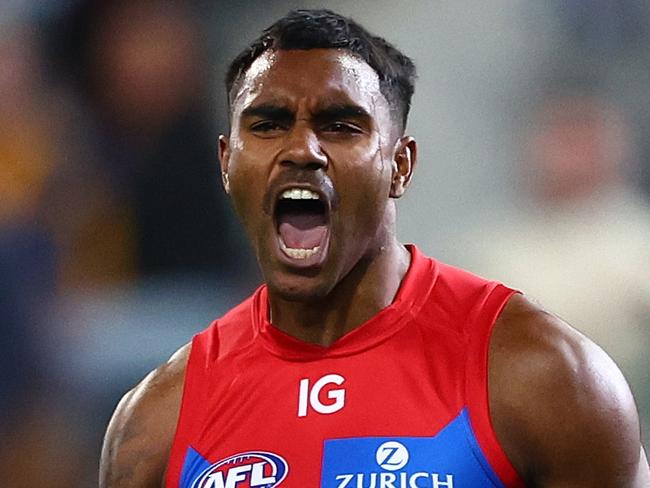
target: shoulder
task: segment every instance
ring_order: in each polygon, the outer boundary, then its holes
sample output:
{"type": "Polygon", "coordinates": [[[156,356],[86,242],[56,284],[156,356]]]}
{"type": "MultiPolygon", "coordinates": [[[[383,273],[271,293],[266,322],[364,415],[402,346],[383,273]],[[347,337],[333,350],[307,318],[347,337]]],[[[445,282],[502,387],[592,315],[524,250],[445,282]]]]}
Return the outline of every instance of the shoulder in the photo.
{"type": "Polygon", "coordinates": [[[639,487],[650,481],[640,441],[639,421],[633,397],[620,370],[602,349],[558,318],[543,310],[520,295],[515,295],[510,300],[497,322],[490,342],[489,373],[490,410],[495,431],[504,449],[524,479],[538,486],[606,486],[639,487]]]}
{"type": "Polygon", "coordinates": [[[100,464],[100,488],[135,487],[158,487],[162,485],[164,473],[172,443],[178,417],[183,389],[185,370],[191,347],[189,343],[175,353],[167,362],[150,373],[121,399],[110,421],[104,440],[100,464]]]}

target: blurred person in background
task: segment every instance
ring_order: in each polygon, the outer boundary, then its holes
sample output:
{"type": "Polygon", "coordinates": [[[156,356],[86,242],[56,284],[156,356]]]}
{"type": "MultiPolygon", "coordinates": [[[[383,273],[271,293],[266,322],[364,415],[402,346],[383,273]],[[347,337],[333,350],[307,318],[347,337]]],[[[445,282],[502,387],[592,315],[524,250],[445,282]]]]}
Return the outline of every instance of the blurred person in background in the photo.
{"type": "MultiPolygon", "coordinates": [[[[49,371],[50,365],[43,355],[42,342],[46,321],[57,295],[64,288],[61,283],[76,235],[58,232],[56,220],[67,220],[60,214],[53,220],[51,192],[56,186],[55,180],[64,172],[67,164],[62,144],[67,125],[65,104],[60,104],[57,91],[49,84],[35,24],[25,17],[12,18],[8,15],[2,18],[0,33],[0,128],[0,208],[0,338],[3,348],[0,372],[0,476],[3,486],[18,488],[38,485],[45,476],[49,485],[56,488],[73,486],[81,476],[81,450],[83,433],[72,424],[66,397],[49,371]]],[[[69,207],[65,213],[74,220],[77,210],[69,207]]]]}
{"type": "Polygon", "coordinates": [[[602,346],[615,360],[626,374],[636,395],[646,434],[650,433],[650,357],[648,345],[650,324],[650,207],[642,195],[628,179],[635,154],[633,130],[628,118],[620,106],[600,95],[588,85],[567,83],[558,89],[552,88],[533,110],[524,140],[519,187],[526,190],[528,198],[497,225],[491,220],[490,225],[466,236],[464,245],[459,251],[459,261],[477,273],[507,282],[528,293],[602,346]]]}
{"type": "Polygon", "coordinates": [[[203,27],[199,23],[201,10],[194,9],[193,2],[98,0],[86,2],[69,21],[70,29],[64,32],[63,51],[71,76],[79,87],[94,122],[96,141],[101,158],[121,196],[131,206],[136,270],[139,276],[160,276],[202,274],[230,281],[239,280],[248,286],[250,279],[246,263],[252,261],[238,236],[231,209],[214,184],[218,179],[218,170],[214,162],[214,125],[208,72],[205,68],[207,56],[203,27]]]}
{"type": "MultiPolygon", "coordinates": [[[[207,319],[206,309],[218,309],[252,288],[255,278],[250,253],[235,222],[230,206],[218,188],[219,174],[214,158],[216,133],[206,61],[208,56],[200,2],[149,0],[86,0],[57,23],[52,35],[55,48],[50,49],[59,68],[59,77],[73,87],[80,104],[91,166],[98,166],[106,187],[97,188],[87,181],[88,159],[74,172],[78,194],[110,195],[121,210],[109,229],[114,229],[113,242],[124,228],[123,253],[110,252],[113,264],[124,263],[122,275],[112,279],[104,269],[104,280],[93,286],[91,276],[82,274],[90,265],[77,257],[82,279],[58,303],[56,321],[69,329],[57,343],[56,354],[72,357],[75,368],[63,368],[58,373],[76,387],[88,388],[99,410],[109,415],[111,396],[147,369],[181,335],[192,331],[207,319]],[[135,345],[146,336],[150,347],[140,352],[135,345]],[[105,371],[111,372],[109,385],[99,386],[105,371]],[[85,346],[101,347],[101,354],[85,346]]],[[[80,200],[69,205],[83,215],[92,206],[80,200]]],[[[96,243],[107,242],[100,233],[95,231],[96,243]]],[[[89,249],[88,256],[98,254],[85,244],[77,250],[89,249]]]]}
{"type": "Polygon", "coordinates": [[[214,158],[214,133],[206,95],[209,77],[204,69],[205,45],[198,12],[185,2],[124,1],[90,1],[52,7],[22,2],[17,16],[0,15],[0,194],[0,337],[8,352],[3,357],[0,378],[0,476],[3,485],[19,488],[38,485],[46,477],[48,487],[93,486],[102,429],[115,397],[169,352],[179,336],[190,334],[243,287],[247,292],[255,275],[247,271],[247,247],[239,244],[237,229],[231,227],[230,209],[217,189],[218,173],[214,158]],[[156,328],[156,336],[149,335],[147,352],[133,350],[145,328],[156,328]],[[227,286],[214,286],[227,276],[227,286]]]}

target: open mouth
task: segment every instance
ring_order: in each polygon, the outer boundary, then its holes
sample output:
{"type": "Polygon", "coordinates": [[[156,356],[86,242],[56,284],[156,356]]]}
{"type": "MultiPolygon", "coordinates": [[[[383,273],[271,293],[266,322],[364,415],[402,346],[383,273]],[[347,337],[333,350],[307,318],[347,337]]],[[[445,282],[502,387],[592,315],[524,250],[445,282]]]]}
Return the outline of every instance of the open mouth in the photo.
{"type": "Polygon", "coordinates": [[[329,225],[329,212],[326,204],[317,193],[308,189],[296,188],[290,188],[281,192],[275,208],[275,218],[280,248],[285,255],[293,260],[307,260],[322,253],[327,241],[329,225]]]}

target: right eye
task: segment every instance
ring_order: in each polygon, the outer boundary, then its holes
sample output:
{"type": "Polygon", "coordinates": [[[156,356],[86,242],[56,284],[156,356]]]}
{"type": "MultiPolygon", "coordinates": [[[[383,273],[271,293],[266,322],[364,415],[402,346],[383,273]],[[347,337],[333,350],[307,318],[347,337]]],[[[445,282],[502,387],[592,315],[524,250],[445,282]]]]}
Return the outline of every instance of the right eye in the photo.
{"type": "Polygon", "coordinates": [[[266,120],[268,121],[263,121],[257,122],[251,125],[250,128],[251,131],[259,133],[266,133],[286,130],[286,127],[280,123],[275,121],[270,121],[266,120]]]}

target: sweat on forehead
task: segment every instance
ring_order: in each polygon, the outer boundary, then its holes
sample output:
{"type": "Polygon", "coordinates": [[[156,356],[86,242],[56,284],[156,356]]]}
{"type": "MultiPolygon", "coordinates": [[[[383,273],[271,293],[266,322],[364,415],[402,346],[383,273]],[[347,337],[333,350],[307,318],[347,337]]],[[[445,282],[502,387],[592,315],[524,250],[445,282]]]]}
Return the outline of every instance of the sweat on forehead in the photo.
{"type": "Polygon", "coordinates": [[[312,91],[315,82],[320,87],[324,86],[331,89],[333,93],[342,92],[351,96],[358,100],[365,100],[374,106],[380,101],[386,103],[381,91],[378,77],[375,71],[362,60],[347,51],[328,49],[319,49],[315,50],[267,51],[254,61],[239,84],[235,86],[230,108],[235,111],[235,106],[247,105],[255,98],[263,93],[267,96],[279,97],[304,93],[317,95],[312,91]]]}

